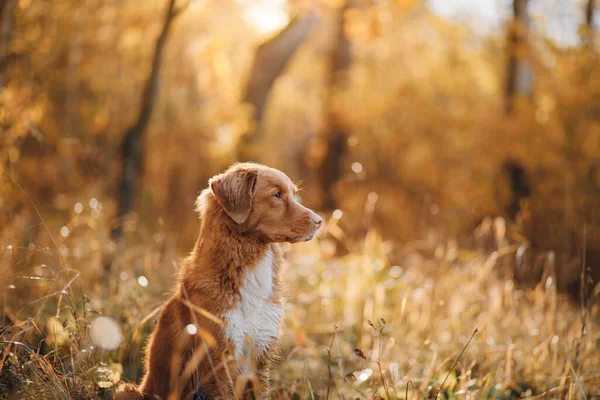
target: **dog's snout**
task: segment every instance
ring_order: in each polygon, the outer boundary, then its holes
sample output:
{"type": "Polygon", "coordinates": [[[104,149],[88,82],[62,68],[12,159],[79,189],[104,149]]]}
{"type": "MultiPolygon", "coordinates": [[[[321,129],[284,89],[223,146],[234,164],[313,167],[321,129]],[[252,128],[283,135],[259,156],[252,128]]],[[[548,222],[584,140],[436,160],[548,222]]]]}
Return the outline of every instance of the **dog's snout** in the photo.
{"type": "Polygon", "coordinates": [[[316,215],[314,216],[313,217],[313,222],[318,226],[320,226],[321,225],[323,221],[321,217],[317,215],[316,215]]]}

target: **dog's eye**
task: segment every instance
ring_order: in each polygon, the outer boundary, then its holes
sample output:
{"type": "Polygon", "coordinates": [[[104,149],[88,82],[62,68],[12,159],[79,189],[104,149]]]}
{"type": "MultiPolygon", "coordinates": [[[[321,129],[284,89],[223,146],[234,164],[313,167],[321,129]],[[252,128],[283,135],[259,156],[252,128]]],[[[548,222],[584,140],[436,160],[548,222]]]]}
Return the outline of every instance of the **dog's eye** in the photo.
{"type": "Polygon", "coordinates": [[[281,192],[277,192],[274,196],[276,198],[281,199],[282,197],[282,196],[281,192]]]}

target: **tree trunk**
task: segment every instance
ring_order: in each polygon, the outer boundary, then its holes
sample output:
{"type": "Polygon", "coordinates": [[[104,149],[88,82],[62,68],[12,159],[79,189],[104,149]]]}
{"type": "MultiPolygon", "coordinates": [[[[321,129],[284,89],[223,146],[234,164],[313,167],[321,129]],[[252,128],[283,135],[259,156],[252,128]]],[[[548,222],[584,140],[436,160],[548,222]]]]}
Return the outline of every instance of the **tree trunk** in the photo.
{"type": "Polygon", "coordinates": [[[12,55],[10,54],[9,47],[14,16],[14,12],[17,2],[16,0],[8,0],[3,6],[1,11],[0,46],[0,92],[4,86],[4,77],[3,70],[8,65],[12,55]]]}
{"type": "Polygon", "coordinates": [[[594,4],[594,0],[588,0],[586,6],[584,38],[583,39],[586,46],[591,49],[593,48],[593,20],[594,4]]]}
{"type": "Polygon", "coordinates": [[[514,110],[514,100],[517,95],[525,95],[530,96],[532,93],[534,74],[530,64],[521,57],[522,50],[527,46],[527,36],[530,26],[530,19],[527,10],[528,0],[513,0],[513,11],[514,15],[508,38],[508,49],[509,55],[508,68],[506,82],[506,114],[511,114],[514,110]]]}
{"type": "Polygon", "coordinates": [[[319,168],[320,185],[323,196],[322,208],[325,210],[332,210],[336,208],[336,203],[332,188],[335,183],[342,177],[341,160],[346,150],[346,135],[339,110],[335,109],[335,103],[334,98],[336,90],[345,82],[347,70],[350,64],[350,44],[345,35],[344,30],[344,13],[351,7],[350,0],[344,3],[340,10],[338,31],[336,43],[332,54],[331,67],[328,85],[329,89],[328,99],[325,105],[329,107],[327,111],[327,119],[328,131],[325,138],[326,150],[324,158],[319,168]]]}
{"type": "Polygon", "coordinates": [[[315,12],[311,12],[304,16],[295,18],[276,36],[258,47],[249,79],[243,97],[243,101],[253,106],[253,115],[254,127],[252,132],[248,132],[241,140],[238,146],[238,159],[243,160],[254,159],[256,155],[252,147],[261,137],[261,131],[260,127],[268,96],[276,80],[281,74],[298,48],[309,35],[316,20],[315,12]]]}
{"type": "MultiPolygon", "coordinates": [[[[123,231],[122,224],[124,219],[132,209],[135,190],[135,186],[142,161],[141,139],[148,126],[155,103],[156,95],[159,83],[162,55],[168,35],[171,24],[174,18],[178,14],[175,9],[176,0],[169,0],[169,2],[161,32],[156,42],[150,73],[144,87],[141,99],[140,111],[137,119],[127,130],[121,145],[122,171],[118,194],[118,221],[111,231],[111,239],[116,242],[120,240],[123,231]]],[[[109,276],[112,260],[105,264],[105,273],[109,276]]]]}

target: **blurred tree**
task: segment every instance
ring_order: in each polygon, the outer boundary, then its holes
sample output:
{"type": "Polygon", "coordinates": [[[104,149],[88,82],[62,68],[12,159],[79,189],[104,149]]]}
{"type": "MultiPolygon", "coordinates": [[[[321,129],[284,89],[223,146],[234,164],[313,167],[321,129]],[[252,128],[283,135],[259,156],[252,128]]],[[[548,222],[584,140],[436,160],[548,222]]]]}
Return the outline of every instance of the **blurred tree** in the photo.
{"type": "Polygon", "coordinates": [[[588,0],[586,4],[585,17],[584,34],[583,41],[590,49],[593,48],[594,43],[593,42],[593,28],[594,0],[588,0]]]}
{"type": "MultiPolygon", "coordinates": [[[[352,236],[369,199],[378,199],[373,219],[386,236],[405,241],[439,229],[449,236],[464,234],[486,215],[514,215],[525,196],[528,200],[529,228],[523,232],[540,251],[563,249],[568,258],[579,252],[581,221],[588,221],[588,250],[600,247],[600,240],[592,241],[600,220],[600,127],[599,118],[600,71],[593,45],[565,47],[526,25],[537,23],[536,7],[531,7],[531,22],[525,10],[529,0],[509,1],[516,13],[501,35],[486,35],[464,23],[456,23],[431,12],[428,3],[416,0],[358,2],[340,0],[322,1],[317,25],[303,13],[265,44],[256,28],[267,21],[248,19],[247,8],[252,2],[233,0],[194,3],[169,31],[162,55],[160,87],[150,79],[165,21],[162,16],[169,0],[142,2],[133,0],[7,0],[1,3],[0,54],[3,88],[0,97],[0,168],[7,169],[38,206],[54,233],[67,221],[74,204],[96,198],[102,206],[100,219],[126,214],[135,205],[141,226],[160,227],[172,241],[184,246],[195,237],[197,226],[191,220],[194,199],[209,177],[237,159],[239,138],[248,132],[253,156],[306,181],[303,199],[315,207],[343,209],[342,227],[352,236]],[[523,90],[520,69],[521,64],[535,65],[535,98],[517,105],[525,111],[505,118],[504,107],[516,110],[519,94],[531,93],[531,79],[523,90]],[[503,170],[507,190],[498,196],[494,178],[503,170]],[[122,164],[126,157],[135,171],[127,178],[122,164]],[[145,94],[159,90],[154,101],[145,94]]],[[[38,220],[23,217],[28,207],[7,179],[0,179],[0,227],[12,217],[15,235],[38,220]]],[[[578,3],[582,11],[582,34],[591,30],[593,3],[585,1],[578,3]]],[[[132,212],[124,231],[135,231],[138,226],[132,212]]],[[[557,265],[569,263],[557,253],[557,265]]]]}
{"type": "Polygon", "coordinates": [[[514,100],[516,95],[531,95],[533,86],[533,70],[530,64],[526,59],[528,48],[528,33],[530,29],[531,22],[528,11],[528,0],[513,0],[513,20],[510,27],[508,37],[508,47],[509,57],[506,81],[506,114],[512,114],[514,107],[514,100]]]}
{"type": "Polygon", "coordinates": [[[530,196],[531,192],[531,188],[528,175],[521,163],[514,160],[507,160],[502,167],[503,173],[507,175],[507,179],[510,186],[510,195],[508,203],[505,209],[506,215],[514,222],[517,218],[519,213],[521,212],[522,202],[530,196]]]}
{"type": "Polygon", "coordinates": [[[323,200],[322,209],[327,210],[334,210],[336,206],[333,188],[335,183],[339,181],[342,176],[341,167],[341,160],[346,149],[347,135],[345,131],[342,119],[342,110],[338,107],[341,102],[337,101],[338,91],[342,90],[347,78],[347,71],[351,61],[350,50],[351,45],[347,37],[345,21],[349,10],[357,6],[356,1],[352,0],[345,0],[340,8],[337,36],[332,52],[330,72],[327,83],[327,98],[325,102],[326,112],[326,126],[325,137],[323,138],[324,154],[319,170],[320,186],[323,200]]]}
{"type": "Polygon", "coordinates": [[[276,80],[284,70],[300,45],[305,41],[311,31],[316,19],[316,13],[312,10],[305,15],[296,17],[278,34],[258,47],[248,81],[242,99],[253,107],[252,114],[253,126],[250,127],[251,131],[243,135],[238,146],[238,160],[257,160],[257,151],[253,148],[261,138],[261,123],[268,96],[276,80]]]}
{"type": "Polygon", "coordinates": [[[0,30],[0,91],[4,84],[4,76],[3,71],[6,65],[14,55],[9,52],[9,46],[12,29],[14,15],[14,11],[17,1],[15,0],[8,0],[0,10],[0,19],[1,17],[0,30]]]}
{"type": "MultiPolygon", "coordinates": [[[[162,59],[162,55],[173,19],[182,11],[175,8],[176,0],[169,0],[161,32],[156,42],[150,70],[150,74],[146,81],[142,94],[139,114],[136,121],[126,130],[121,146],[122,169],[118,195],[118,223],[112,228],[111,237],[115,242],[121,238],[123,229],[122,224],[124,219],[131,210],[134,197],[134,191],[142,158],[142,136],[146,131],[151,118],[157,95],[162,59]]],[[[110,274],[111,260],[105,264],[105,272],[108,278],[110,274]]]]}

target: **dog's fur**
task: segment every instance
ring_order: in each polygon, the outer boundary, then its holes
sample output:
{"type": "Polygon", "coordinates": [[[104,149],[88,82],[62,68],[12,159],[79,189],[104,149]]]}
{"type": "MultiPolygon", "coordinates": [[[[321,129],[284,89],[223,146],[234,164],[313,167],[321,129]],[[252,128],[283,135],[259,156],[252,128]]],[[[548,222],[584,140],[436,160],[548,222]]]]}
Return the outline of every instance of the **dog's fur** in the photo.
{"type": "Polygon", "coordinates": [[[297,202],[295,196],[296,188],[287,176],[278,170],[256,164],[244,163],[234,165],[225,172],[210,179],[209,187],[198,196],[197,207],[201,221],[200,233],[193,251],[183,262],[174,295],[166,303],[160,314],[146,351],[145,375],[139,389],[131,384],[121,386],[116,395],[117,400],[140,399],[191,399],[194,392],[216,399],[232,399],[250,387],[256,397],[264,397],[268,386],[268,367],[277,352],[280,322],[283,315],[283,303],[280,275],[282,256],[276,242],[298,242],[312,239],[322,222],[320,217],[297,202]]]}

